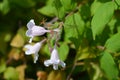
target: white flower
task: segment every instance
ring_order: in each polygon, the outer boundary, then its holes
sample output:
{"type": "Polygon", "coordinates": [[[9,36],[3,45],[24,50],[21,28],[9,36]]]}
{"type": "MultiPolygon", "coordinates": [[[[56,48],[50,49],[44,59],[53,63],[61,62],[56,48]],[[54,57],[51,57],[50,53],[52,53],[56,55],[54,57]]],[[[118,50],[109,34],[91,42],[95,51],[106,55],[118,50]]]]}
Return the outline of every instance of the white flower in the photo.
{"type": "Polygon", "coordinates": [[[46,32],[50,32],[50,30],[46,30],[45,28],[40,26],[36,26],[34,20],[32,18],[27,24],[28,31],[27,29],[26,34],[28,37],[31,37],[29,41],[31,43],[33,38],[35,37],[33,36],[40,36],[46,33],[46,32]]]}
{"type": "Polygon", "coordinates": [[[27,50],[25,52],[26,55],[29,55],[34,54],[34,63],[36,63],[36,61],[37,61],[39,56],[38,53],[42,45],[42,43],[47,39],[42,40],[42,41],[37,43],[33,45],[28,44],[24,46],[27,50]]]}
{"type": "Polygon", "coordinates": [[[44,64],[47,68],[49,65],[53,65],[53,69],[56,70],[58,69],[58,65],[60,65],[64,68],[65,68],[66,64],[62,61],[59,59],[58,52],[56,48],[56,46],[55,46],[51,54],[50,60],[48,60],[44,61],[44,64]]]}

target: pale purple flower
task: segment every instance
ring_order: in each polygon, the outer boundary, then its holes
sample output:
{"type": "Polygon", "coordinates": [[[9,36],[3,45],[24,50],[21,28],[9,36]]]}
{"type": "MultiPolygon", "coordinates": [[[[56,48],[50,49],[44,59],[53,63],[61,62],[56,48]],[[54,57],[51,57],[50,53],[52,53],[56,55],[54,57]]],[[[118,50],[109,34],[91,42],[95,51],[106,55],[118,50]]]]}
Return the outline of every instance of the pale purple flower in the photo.
{"type": "Polygon", "coordinates": [[[51,54],[50,60],[48,60],[44,61],[44,65],[47,67],[51,65],[53,65],[53,69],[56,70],[57,70],[59,65],[61,65],[64,69],[66,65],[66,64],[62,61],[59,59],[58,52],[56,48],[56,46],[55,46],[51,54]]]}
{"type": "Polygon", "coordinates": [[[42,43],[47,39],[42,40],[42,41],[37,43],[33,45],[28,44],[23,47],[27,49],[25,52],[26,55],[29,55],[34,54],[34,63],[36,63],[36,61],[37,61],[39,56],[38,53],[42,45],[42,43]]]}
{"type": "Polygon", "coordinates": [[[45,34],[46,32],[50,32],[50,30],[46,30],[45,28],[40,26],[36,26],[34,20],[32,18],[27,24],[28,31],[27,29],[26,34],[28,37],[31,37],[29,41],[31,43],[33,38],[36,36],[40,36],[45,34]]]}

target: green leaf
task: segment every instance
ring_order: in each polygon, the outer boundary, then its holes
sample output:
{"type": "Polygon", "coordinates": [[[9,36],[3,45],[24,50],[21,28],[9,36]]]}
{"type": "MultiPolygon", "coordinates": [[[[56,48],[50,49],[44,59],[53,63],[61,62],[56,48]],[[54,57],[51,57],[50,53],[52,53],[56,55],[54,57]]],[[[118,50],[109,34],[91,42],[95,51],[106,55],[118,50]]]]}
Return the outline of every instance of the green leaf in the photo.
{"type": "Polygon", "coordinates": [[[39,12],[44,15],[51,17],[55,16],[55,15],[54,11],[55,13],[55,8],[51,5],[47,5],[43,7],[39,9],[38,8],[38,12],[39,12]]]}
{"type": "Polygon", "coordinates": [[[120,32],[120,17],[119,19],[117,19],[115,27],[116,25],[117,28],[117,32],[120,32]]]}
{"type": "Polygon", "coordinates": [[[50,53],[49,48],[47,44],[46,44],[42,47],[41,52],[42,50],[41,54],[44,53],[48,56],[50,56],[50,53]]]}
{"type": "Polygon", "coordinates": [[[118,26],[117,29],[118,32],[120,32],[120,26],[118,26]]]}
{"type": "Polygon", "coordinates": [[[94,0],[94,1],[91,6],[91,14],[94,15],[95,13],[102,4],[102,3],[97,0],[94,0]]]}
{"type": "Polygon", "coordinates": [[[115,0],[119,6],[120,6],[120,0],[115,0]]]}
{"type": "Polygon", "coordinates": [[[47,0],[46,5],[52,5],[54,0],[47,0]]]}
{"type": "Polygon", "coordinates": [[[106,24],[110,21],[112,17],[114,12],[114,7],[115,9],[114,5],[115,7],[114,2],[110,1],[112,2],[103,3],[105,4],[101,5],[95,13],[95,15],[94,15],[91,23],[92,29],[93,37],[95,40],[95,36],[101,34],[104,29],[106,24]]]}
{"type": "Polygon", "coordinates": [[[8,67],[4,73],[4,78],[8,80],[19,80],[19,77],[17,76],[19,76],[17,71],[12,67],[8,67]]]}
{"type": "Polygon", "coordinates": [[[55,13],[56,9],[54,4],[54,0],[47,0],[46,5],[43,7],[39,9],[38,8],[38,12],[39,12],[44,15],[51,17],[53,17],[57,14],[55,13]]]}
{"type": "Polygon", "coordinates": [[[9,12],[10,8],[8,0],[3,0],[2,4],[1,2],[0,5],[0,10],[3,14],[7,14],[9,12]]]}
{"type": "Polygon", "coordinates": [[[100,60],[100,65],[103,70],[108,78],[111,80],[117,80],[118,76],[118,70],[114,61],[111,55],[107,52],[103,52],[103,55],[100,60]]]}
{"type": "Polygon", "coordinates": [[[67,44],[66,43],[62,43],[60,46],[60,48],[58,48],[59,55],[61,60],[64,61],[65,61],[69,52],[69,48],[67,44]]]}
{"type": "Polygon", "coordinates": [[[95,54],[94,56],[93,52],[91,52],[91,50],[87,47],[83,48],[79,48],[79,50],[77,52],[76,59],[78,60],[82,60],[90,58],[95,58],[95,54]]]}
{"type": "Polygon", "coordinates": [[[106,41],[105,46],[107,51],[114,52],[120,51],[120,33],[118,33],[114,35],[106,41]]]}
{"type": "Polygon", "coordinates": [[[77,49],[78,48],[80,40],[79,41],[80,35],[82,35],[84,31],[84,24],[85,26],[84,22],[81,17],[79,13],[74,13],[76,14],[73,14],[67,17],[65,20],[64,29],[65,27],[64,31],[65,29],[65,37],[64,37],[66,42],[69,42],[70,39],[75,45],[77,49]]]}
{"type": "Polygon", "coordinates": [[[74,1],[76,0],[60,0],[62,4],[65,9],[65,10],[69,11],[75,9],[77,5],[78,4],[74,1]]]}
{"type": "Polygon", "coordinates": [[[15,35],[15,36],[12,40],[10,44],[11,46],[16,47],[18,48],[23,47],[24,43],[24,40],[22,36],[18,33],[18,34],[15,35]]]}
{"type": "Polygon", "coordinates": [[[114,18],[112,18],[112,19],[108,24],[109,27],[112,33],[113,33],[114,29],[114,25],[115,27],[116,25],[117,20],[114,18]]]}
{"type": "Polygon", "coordinates": [[[0,63],[0,73],[4,72],[6,69],[6,64],[4,60],[1,60],[0,63]]]}
{"type": "Polygon", "coordinates": [[[64,8],[61,3],[60,0],[54,0],[54,4],[53,4],[55,8],[55,12],[56,16],[60,19],[63,19],[65,15],[65,11],[64,8]]]}
{"type": "Polygon", "coordinates": [[[79,8],[79,12],[80,12],[82,18],[84,19],[88,19],[89,18],[91,14],[89,5],[87,4],[84,5],[79,8]]]}

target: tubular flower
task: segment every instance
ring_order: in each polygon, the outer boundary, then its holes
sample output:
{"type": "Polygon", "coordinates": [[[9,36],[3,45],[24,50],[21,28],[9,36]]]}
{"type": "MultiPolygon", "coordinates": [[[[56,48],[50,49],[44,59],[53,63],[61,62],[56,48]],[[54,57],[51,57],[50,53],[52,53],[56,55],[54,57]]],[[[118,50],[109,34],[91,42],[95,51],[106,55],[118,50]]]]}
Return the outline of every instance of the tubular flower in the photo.
{"type": "Polygon", "coordinates": [[[39,56],[38,53],[42,45],[42,44],[45,40],[42,41],[37,43],[33,45],[28,44],[24,46],[27,50],[25,52],[26,55],[29,55],[34,54],[34,63],[36,63],[36,61],[37,61],[39,56]]]}
{"type": "Polygon", "coordinates": [[[27,24],[28,31],[27,29],[26,34],[28,37],[31,37],[29,41],[29,43],[31,43],[33,38],[35,37],[33,36],[39,36],[43,35],[47,32],[50,32],[50,30],[46,30],[45,28],[40,26],[36,26],[34,20],[32,18],[27,24]]]}
{"type": "Polygon", "coordinates": [[[58,52],[56,48],[56,46],[55,46],[51,54],[50,60],[48,60],[44,61],[44,65],[47,67],[51,65],[53,65],[53,69],[56,70],[58,69],[58,65],[61,65],[64,69],[66,65],[63,61],[62,61],[59,59],[58,52]]]}

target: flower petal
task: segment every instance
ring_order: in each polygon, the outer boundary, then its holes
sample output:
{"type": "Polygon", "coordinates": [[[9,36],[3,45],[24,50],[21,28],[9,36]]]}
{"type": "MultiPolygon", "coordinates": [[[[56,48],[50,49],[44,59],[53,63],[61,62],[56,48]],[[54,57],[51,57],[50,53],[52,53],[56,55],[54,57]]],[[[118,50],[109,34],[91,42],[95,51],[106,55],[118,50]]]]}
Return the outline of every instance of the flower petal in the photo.
{"type": "Polygon", "coordinates": [[[59,57],[58,52],[56,48],[55,46],[51,54],[51,58],[50,59],[55,62],[59,60],[59,57]]]}
{"type": "Polygon", "coordinates": [[[28,50],[25,51],[26,56],[27,55],[33,54],[34,53],[30,51],[32,50],[30,50],[32,46],[28,44],[23,47],[28,50]]]}
{"type": "Polygon", "coordinates": [[[62,61],[60,61],[59,65],[61,65],[64,69],[66,65],[63,61],[62,61]]]}
{"type": "Polygon", "coordinates": [[[34,26],[32,29],[32,35],[35,36],[39,36],[44,35],[47,31],[44,27],[38,26],[34,26]]]}
{"type": "Polygon", "coordinates": [[[35,53],[34,56],[34,63],[36,63],[36,61],[37,61],[39,56],[38,53],[35,53]]]}
{"type": "Polygon", "coordinates": [[[24,46],[24,48],[29,49],[32,47],[30,44],[28,44],[24,46]]]}
{"type": "Polygon", "coordinates": [[[31,37],[32,37],[32,30],[27,30],[26,32],[26,36],[31,37]]]}
{"type": "Polygon", "coordinates": [[[43,44],[39,42],[35,44],[34,44],[31,49],[32,52],[37,53],[38,53],[42,45],[43,44]]]}
{"type": "Polygon", "coordinates": [[[44,63],[45,66],[47,67],[52,64],[51,60],[45,60],[44,63]]]}
{"type": "Polygon", "coordinates": [[[58,64],[53,64],[53,68],[54,70],[58,70],[58,64]]]}
{"type": "Polygon", "coordinates": [[[29,50],[25,51],[26,56],[27,55],[29,55],[34,54],[29,50]]]}
{"type": "Polygon", "coordinates": [[[35,26],[34,20],[32,18],[27,24],[27,28],[30,29],[34,26],[35,26]]]}

